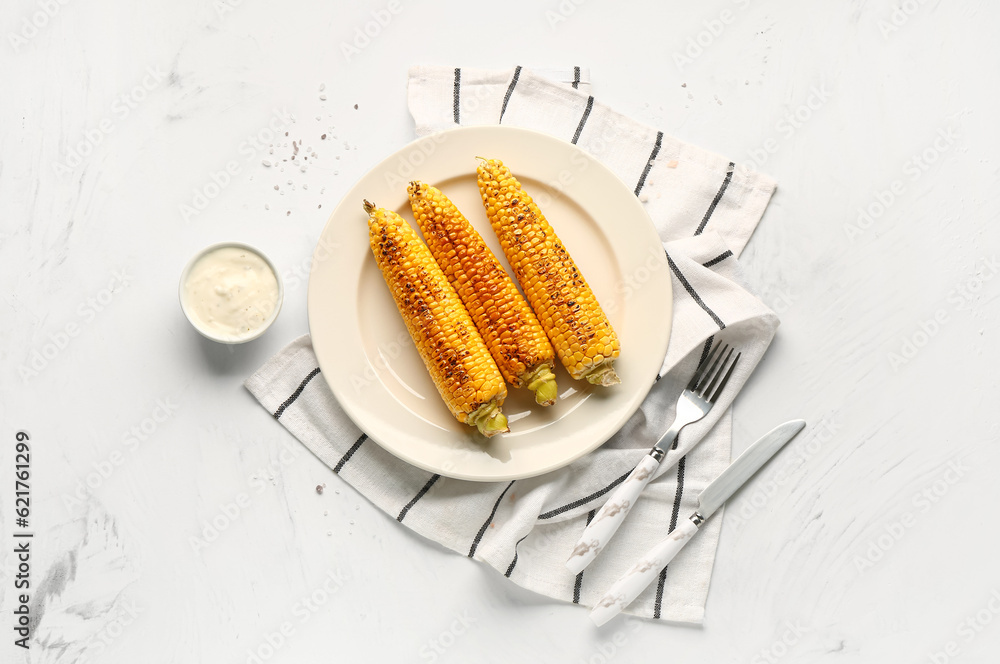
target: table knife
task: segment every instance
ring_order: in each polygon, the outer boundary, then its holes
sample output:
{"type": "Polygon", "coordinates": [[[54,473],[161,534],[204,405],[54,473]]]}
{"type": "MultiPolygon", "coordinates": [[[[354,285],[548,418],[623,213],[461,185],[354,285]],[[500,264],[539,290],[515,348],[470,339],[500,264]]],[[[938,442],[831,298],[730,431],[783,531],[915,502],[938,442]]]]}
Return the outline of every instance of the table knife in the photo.
{"type": "Polygon", "coordinates": [[[590,615],[595,624],[602,625],[619,613],[645,589],[698,531],[700,525],[720,507],[779,450],[805,427],[806,423],[802,420],[793,420],[780,425],[763,436],[749,447],[703,490],[698,499],[698,509],[687,520],[683,521],[662,541],[651,549],[623,576],[618,580],[596,604],[590,615]]]}

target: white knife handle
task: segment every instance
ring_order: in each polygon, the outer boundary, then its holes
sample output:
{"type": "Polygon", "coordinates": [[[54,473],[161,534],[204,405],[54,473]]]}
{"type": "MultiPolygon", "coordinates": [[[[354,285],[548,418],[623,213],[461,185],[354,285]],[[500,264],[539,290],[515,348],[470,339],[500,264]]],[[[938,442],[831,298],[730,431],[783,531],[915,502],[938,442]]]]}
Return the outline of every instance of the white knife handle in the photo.
{"type": "Polygon", "coordinates": [[[651,549],[623,576],[619,579],[595,605],[590,616],[596,625],[602,625],[622,611],[629,604],[658,576],[660,572],[679,552],[698,530],[702,518],[696,514],[681,523],[663,540],[651,549]]]}
{"type": "Polygon", "coordinates": [[[650,481],[660,461],[651,453],[643,458],[586,528],[566,563],[566,567],[576,575],[597,557],[617,530],[642,491],[650,481]]]}

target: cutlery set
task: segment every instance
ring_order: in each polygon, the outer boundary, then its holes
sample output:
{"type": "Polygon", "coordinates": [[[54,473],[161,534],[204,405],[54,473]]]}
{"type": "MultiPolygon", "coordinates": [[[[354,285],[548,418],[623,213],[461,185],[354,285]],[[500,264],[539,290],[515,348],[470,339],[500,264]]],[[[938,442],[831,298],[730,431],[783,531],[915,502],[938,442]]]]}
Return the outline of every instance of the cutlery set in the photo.
{"type": "MultiPolygon", "coordinates": [[[[585,530],[566,563],[568,570],[578,574],[597,557],[621,525],[643,490],[651,480],[668,451],[675,448],[678,435],[684,427],[705,417],[719,398],[740,358],[739,352],[733,357],[734,349],[720,343],[699,363],[692,379],[678,398],[675,419],[669,428],[618,488],[585,530]]],[[[698,509],[688,519],[681,521],[667,537],[644,554],[596,603],[590,615],[595,624],[602,625],[626,608],[660,573],[698,531],[699,527],[768,461],[779,450],[806,426],[804,420],[793,420],[780,425],[763,436],[749,447],[703,490],[698,499],[698,509]]]]}

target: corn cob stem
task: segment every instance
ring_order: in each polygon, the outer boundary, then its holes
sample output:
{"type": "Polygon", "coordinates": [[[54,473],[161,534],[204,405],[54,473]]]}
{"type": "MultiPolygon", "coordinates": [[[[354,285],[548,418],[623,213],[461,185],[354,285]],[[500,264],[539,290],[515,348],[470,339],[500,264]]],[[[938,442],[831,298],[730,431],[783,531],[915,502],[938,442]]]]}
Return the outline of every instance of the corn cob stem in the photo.
{"type": "Polygon", "coordinates": [[[412,227],[395,213],[364,201],[364,208],[368,215],[370,245],[378,265],[422,359],[450,412],[460,421],[475,427],[486,437],[508,431],[506,418],[499,410],[507,394],[503,378],[460,300],[425,245],[420,241],[412,227]]]}
{"type": "Polygon", "coordinates": [[[498,405],[494,402],[490,402],[481,406],[469,415],[466,423],[477,427],[484,436],[489,437],[499,433],[509,433],[509,429],[507,419],[500,410],[498,405]]]}
{"type": "Polygon", "coordinates": [[[411,207],[431,253],[466,307],[505,380],[514,387],[526,386],[535,393],[535,401],[543,406],[553,404],[558,396],[553,371],[555,352],[537,318],[506,272],[480,235],[453,203],[438,188],[413,180],[408,188],[411,207]]]}
{"type": "Polygon", "coordinates": [[[607,359],[602,362],[589,372],[585,374],[586,380],[592,384],[603,386],[609,386],[617,384],[621,382],[613,367],[613,360],[607,359]]]}
{"type": "Polygon", "coordinates": [[[620,353],[620,344],[616,334],[591,289],[559,238],[535,203],[505,165],[498,160],[483,160],[477,168],[479,187],[487,215],[518,281],[560,359],[572,377],[578,379],[585,378],[594,385],[608,386],[621,383],[612,365],[620,353]]]}
{"type": "Polygon", "coordinates": [[[555,380],[555,376],[549,365],[542,365],[528,376],[526,379],[528,389],[534,392],[536,401],[539,405],[546,406],[553,405],[557,397],[557,386],[555,380]]]}

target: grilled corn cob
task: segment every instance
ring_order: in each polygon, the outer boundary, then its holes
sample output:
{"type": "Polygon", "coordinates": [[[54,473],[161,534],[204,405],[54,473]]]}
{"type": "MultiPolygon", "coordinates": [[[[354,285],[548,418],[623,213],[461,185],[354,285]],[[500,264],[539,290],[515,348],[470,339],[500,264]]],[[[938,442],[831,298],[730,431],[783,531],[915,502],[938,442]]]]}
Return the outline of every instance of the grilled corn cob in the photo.
{"type": "Polygon", "coordinates": [[[488,217],[516,277],[561,360],[574,379],[586,378],[590,383],[606,386],[620,383],[612,364],[620,353],[620,344],[616,334],[588,284],[553,229],[531,198],[501,161],[483,159],[477,170],[479,187],[488,217]]]}
{"type": "Polygon", "coordinates": [[[515,387],[526,386],[535,393],[536,402],[542,405],[555,404],[557,388],[553,371],[555,353],[535,315],[481,236],[452,202],[439,189],[420,182],[411,182],[408,188],[411,207],[430,251],[464,304],[505,380],[515,387]]]}
{"type": "Polygon", "coordinates": [[[486,437],[509,431],[506,418],[499,410],[506,396],[506,387],[499,371],[464,307],[426,247],[408,223],[395,213],[364,201],[364,209],[369,215],[369,240],[375,259],[418,350],[437,388],[450,411],[460,421],[475,427],[486,437]]]}

